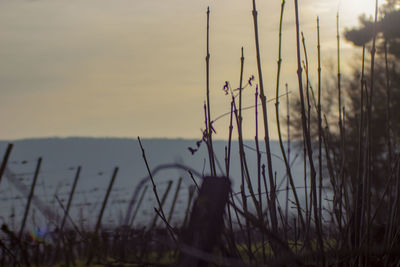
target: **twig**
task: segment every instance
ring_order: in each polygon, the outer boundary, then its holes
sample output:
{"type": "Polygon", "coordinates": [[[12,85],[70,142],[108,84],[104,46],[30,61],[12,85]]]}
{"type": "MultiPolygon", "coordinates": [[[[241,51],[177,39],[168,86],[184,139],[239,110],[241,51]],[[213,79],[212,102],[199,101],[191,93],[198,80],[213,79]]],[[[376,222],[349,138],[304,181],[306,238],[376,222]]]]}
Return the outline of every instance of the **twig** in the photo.
{"type": "Polygon", "coordinates": [[[207,136],[207,142],[210,161],[211,174],[215,176],[217,174],[216,173],[213,150],[212,135],[211,115],[210,106],[210,101],[209,92],[210,94],[209,78],[210,74],[209,69],[210,54],[209,49],[209,17],[210,11],[208,6],[207,11],[207,39],[206,70],[206,94],[207,100],[206,98],[207,113],[208,121],[206,118],[206,124],[208,129],[207,136]]]}
{"type": "MultiPolygon", "coordinates": [[[[296,27],[297,45],[297,54],[298,72],[297,70],[298,77],[299,89],[301,104],[301,109],[303,130],[308,152],[308,156],[311,174],[311,179],[313,191],[314,209],[315,225],[316,223],[318,245],[322,256],[323,254],[323,245],[321,229],[321,225],[319,224],[318,213],[317,201],[316,186],[316,173],[313,161],[312,151],[311,144],[311,140],[310,134],[307,128],[306,121],[305,110],[303,89],[302,78],[302,72],[300,51],[299,24],[298,0],[294,0],[295,6],[296,27]]],[[[301,223],[304,225],[304,222],[301,223]]]]}
{"type": "Polygon", "coordinates": [[[270,211],[271,222],[273,231],[276,232],[278,231],[278,224],[276,210],[276,205],[274,197],[275,197],[273,191],[275,187],[273,180],[273,174],[271,154],[269,134],[268,123],[268,117],[267,112],[266,99],[263,82],[261,62],[260,47],[259,42],[258,25],[258,21],[257,19],[258,13],[256,9],[256,2],[257,1],[253,0],[253,10],[252,12],[253,16],[254,30],[255,38],[256,54],[258,74],[259,79],[260,93],[260,97],[262,105],[263,118],[264,122],[265,142],[267,157],[268,173],[270,185],[271,192],[270,211]]]}

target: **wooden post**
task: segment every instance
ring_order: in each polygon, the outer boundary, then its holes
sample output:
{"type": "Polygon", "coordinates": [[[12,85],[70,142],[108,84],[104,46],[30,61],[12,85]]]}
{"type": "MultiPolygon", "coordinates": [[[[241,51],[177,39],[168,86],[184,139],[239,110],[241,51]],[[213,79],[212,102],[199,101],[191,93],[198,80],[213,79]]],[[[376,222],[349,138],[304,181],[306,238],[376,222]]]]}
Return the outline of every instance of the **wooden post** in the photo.
{"type": "MultiPolygon", "coordinates": [[[[183,237],[181,241],[182,245],[193,249],[200,252],[211,253],[219,238],[223,229],[223,216],[226,204],[228,200],[231,184],[228,177],[205,177],[197,198],[194,204],[191,214],[188,228],[184,232],[183,237]]],[[[179,266],[190,266],[194,267],[199,266],[206,266],[208,263],[201,259],[201,256],[194,253],[187,252],[190,250],[185,250],[181,252],[179,266]]]]}
{"type": "Polygon", "coordinates": [[[39,173],[42,160],[42,158],[39,158],[37,164],[33,180],[31,187],[30,194],[29,192],[28,201],[25,210],[24,215],[19,233],[18,238],[21,239],[23,233],[30,207],[32,199],[34,193],[34,189],[36,185],[36,183],[39,173]]]}
{"type": "Polygon", "coordinates": [[[167,221],[169,224],[171,221],[171,220],[174,210],[176,202],[178,198],[179,193],[182,181],[182,177],[180,177],[178,181],[178,182],[174,196],[173,200],[169,214],[167,221]]]}
{"type": "Polygon", "coordinates": [[[0,181],[1,183],[2,176],[5,170],[10,154],[13,147],[13,144],[9,143],[5,154],[3,158],[3,159],[0,169],[0,181]]]}
{"type": "Polygon", "coordinates": [[[95,228],[95,235],[97,235],[99,228],[100,228],[103,215],[108,199],[113,186],[113,184],[117,175],[119,169],[117,166],[114,170],[113,174],[104,199],[102,205],[95,228]]]}
{"type": "Polygon", "coordinates": [[[62,234],[65,223],[67,217],[69,213],[70,205],[71,205],[74,194],[76,188],[77,182],[79,178],[81,169],[81,166],[79,166],[76,173],[74,181],[72,187],[69,197],[65,213],[60,227],[60,231],[62,234]]]}
{"type": "MultiPolygon", "coordinates": [[[[162,209],[165,203],[167,196],[168,196],[173,182],[172,181],[168,181],[168,184],[166,190],[163,195],[161,200],[160,209],[162,209]]],[[[153,230],[156,225],[159,216],[157,213],[154,217],[154,218],[151,225],[150,230],[153,230]]]]}
{"type": "Polygon", "coordinates": [[[100,228],[104,211],[110,194],[112,190],[113,185],[119,169],[117,166],[114,170],[112,177],[110,182],[105,196],[102,205],[97,221],[94,232],[92,238],[91,246],[89,250],[89,255],[85,265],[89,267],[91,263],[94,255],[99,248],[99,242],[100,240],[98,236],[98,232],[100,228]]]}
{"type": "Polygon", "coordinates": [[[133,225],[134,219],[135,219],[140,207],[143,200],[146,192],[148,188],[148,186],[146,185],[142,192],[142,193],[139,200],[132,217],[130,223],[129,222],[129,227],[132,227],[133,225]]]}

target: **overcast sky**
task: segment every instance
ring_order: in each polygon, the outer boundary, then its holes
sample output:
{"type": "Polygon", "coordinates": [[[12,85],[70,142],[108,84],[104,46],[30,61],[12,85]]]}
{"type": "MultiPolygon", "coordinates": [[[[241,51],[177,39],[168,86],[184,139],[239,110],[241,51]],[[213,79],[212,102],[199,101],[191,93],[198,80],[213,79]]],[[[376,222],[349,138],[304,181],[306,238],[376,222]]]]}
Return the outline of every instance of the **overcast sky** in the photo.
{"type": "MultiPolygon", "coordinates": [[[[159,137],[201,138],[200,128],[204,128],[203,107],[205,96],[205,58],[206,8],[210,5],[211,93],[212,118],[230,110],[230,98],[221,91],[225,81],[230,81],[233,87],[238,87],[240,60],[240,48],[244,46],[245,60],[245,79],[256,73],[251,1],[237,0],[70,0],[0,0],[0,139],[11,139],[56,136],[159,137]]],[[[316,74],[316,17],[320,15],[322,56],[325,62],[335,62],[336,36],[336,11],[340,12],[340,29],[356,25],[358,15],[362,13],[373,14],[374,0],[300,0],[301,26],[306,39],[311,71],[316,74]]],[[[258,2],[264,80],[268,99],[274,96],[277,54],[279,14],[281,1],[264,1],[258,2]]],[[[294,98],[297,91],[295,42],[293,1],[287,1],[284,17],[281,89],[287,82],[294,98]]],[[[245,112],[245,138],[254,137],[253,111],[245,112]]],[[[343,65],[356,54],[362,53],[343,41],[342,50],[343,65]]],[[[220,120],[214,124],[220,138],[227,138],[227,121],[220,120]]],[[[254,103],[254,88],[247,88],[244,92],[246,106],[254,103]]],[[[271,135],[275,136],[273,104],[270,104],[271,135]]],[[[282,113],[286,109],[282,100],[282,113]]]]}

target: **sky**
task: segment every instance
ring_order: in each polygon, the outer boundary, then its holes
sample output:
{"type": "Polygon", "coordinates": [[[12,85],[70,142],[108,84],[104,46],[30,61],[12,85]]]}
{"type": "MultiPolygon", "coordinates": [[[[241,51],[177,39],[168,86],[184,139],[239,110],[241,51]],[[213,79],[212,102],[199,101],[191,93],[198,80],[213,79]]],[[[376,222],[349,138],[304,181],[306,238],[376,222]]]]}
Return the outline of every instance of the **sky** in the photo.
{"type": "MultiPolygon", "coordinates": [[[[222,89],[225,81],[229,81],[233,89],[239,87],[240,49],[244,47],[244,79],[257,74],[256,67],[253,23],[251,1],[234,0],[54,0],[0,0],[0,139],[5,140],[38,137],[92,136],[97,137],[132,137],[201,138],[204,122],[206,34],[206,8],[210,7],[210,91],[212,119],[230,110],[230,97],[225,95],[222,89]]],[[[340,31],[357,25],[357,17],[362,13],[373,14],[375,0],[301,0],[300,5],[300,24],[306,40],[312,80],[315,84],[316,62],[316,17],[320,18],[323,72],[336,62],[336,12],[340,13],[340,31]]],[[[263,74],[267,99],[272,99],[275,95],[278,48],[278,31],[281,0],[269,1],[257,1],[263,74]]],[[[286,1],[283,28],[281,90],[288,84],[291,100],[295,97],[298,90],[296,68],[296,46],[293,1],[286,1]]],[[[361,49],[355,49],[341,38],[341,53],[343,69],[361,53],[361,49]]],[[[244,112],[244,138],[254,138],[254,109],[244,112]]],[[[229,115],[215,122],[216,138],[227,139],[229,115]]],[[[274,103],[270,103],[268,109],[271,137],[276,139],[274,103]]],[[[244,106],[254,105],[254,86],[244,89],[244,106]]],[[[281,113],[286,112],[284,97],[281,102],[281,113]]]]}

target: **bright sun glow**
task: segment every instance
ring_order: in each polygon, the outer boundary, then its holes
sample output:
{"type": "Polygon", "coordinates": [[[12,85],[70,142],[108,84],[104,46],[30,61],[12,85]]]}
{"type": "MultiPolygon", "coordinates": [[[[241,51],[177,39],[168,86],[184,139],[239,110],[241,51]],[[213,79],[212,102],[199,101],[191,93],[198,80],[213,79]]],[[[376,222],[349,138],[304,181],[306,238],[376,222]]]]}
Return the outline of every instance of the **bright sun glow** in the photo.
{"type": "MultiPolygon", "coordinates": [[[[351,1],[345,0],[341,0],[340,3],[340,7],[339,9],[347,16],[351,16],[357,18],[358,18],[359,15],[363,14],[370,15],[374,15],[375,11],[375,1],[373,0],[349,0],[351,1]]],[[[383,0],[379,1],[379,5],[383,3],[383,0]]]]}

